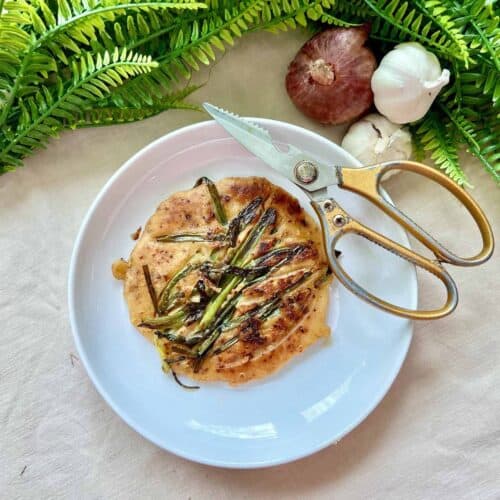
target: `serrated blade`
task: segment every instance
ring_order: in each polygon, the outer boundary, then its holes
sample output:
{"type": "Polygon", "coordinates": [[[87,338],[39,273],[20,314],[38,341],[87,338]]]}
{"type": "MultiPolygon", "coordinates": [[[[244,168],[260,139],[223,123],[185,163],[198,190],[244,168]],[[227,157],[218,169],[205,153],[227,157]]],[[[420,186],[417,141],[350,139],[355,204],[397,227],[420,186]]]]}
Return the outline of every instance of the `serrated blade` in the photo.
{"type": "Polygon", "coordinates": [[[338,182],[335,169],[322,164],[310,155],[290,144],[286,144],[286,151],[277,148],[269,131],[249,120],[205,102],[203,107],[225,130],[249,151],[296,184],[308,191],[317,191],[338,182]],[[302,162],[313,163],[318,169],[318,178],[313,182],[306,184],[299,182],[294,173],[295,166],[302,162]]]}
{"type": "Polygon", "coordinates": [[[268,130],[249,120],[241,117],[235,114],[206,102],[203,105],[204,109],[217,121],[225,120],[229,121],[233,118],[233,123],[237,126],[247,125],[249,130],[254,136],[259,138],[272,144],[272,138],[268,130]]]}

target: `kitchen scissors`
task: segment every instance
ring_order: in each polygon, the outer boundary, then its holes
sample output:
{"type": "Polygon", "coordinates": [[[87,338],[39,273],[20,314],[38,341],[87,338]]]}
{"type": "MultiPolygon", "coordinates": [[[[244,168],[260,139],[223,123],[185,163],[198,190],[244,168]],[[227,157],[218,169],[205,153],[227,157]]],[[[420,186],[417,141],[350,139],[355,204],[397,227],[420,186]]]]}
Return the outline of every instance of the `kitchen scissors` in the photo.
{"type": "Polygon", "coordinates": [[[285,152],[277,148],[269,132],[259,125],[205,102],[204,108],[223,128],[250,152],[303,189],[308,195],[321,224],[325,248],[333,273],[346,288],[367,302],[387,312],[410,319],[437,319],[449,314],[457,307],[458,293],[456,284],[443,265],[472,266],[482,264],[491,257],[494,247],[494,240],[490,224],[480,207],[468,193],[444,174],[433,168],[414,161],[391,161],[369,166],[353,168],[324,164],[289,143],[285,152]],[[344,269],[335,251],[338,241],[349,232],[359,235],[436,276],[446,286],[447,296],[445,304],[438,309],[426,310],[412,310],[392,304],[372,294],[356,283],[344,269]],[[479,228],[482,240],[482,249],[472,257],[461,258],[448,250],[383,196],[380,185],[383,175],[392,170],[410,171],[428,178],[446,189],[465,206],[479,228]],[[328,197],[327,188],[333,185],[351,191],[369,200],[415,237],[434,254],[435,259],[429,259],[367,227],[356,220],[345,211],[334,198],[328,197]]]}

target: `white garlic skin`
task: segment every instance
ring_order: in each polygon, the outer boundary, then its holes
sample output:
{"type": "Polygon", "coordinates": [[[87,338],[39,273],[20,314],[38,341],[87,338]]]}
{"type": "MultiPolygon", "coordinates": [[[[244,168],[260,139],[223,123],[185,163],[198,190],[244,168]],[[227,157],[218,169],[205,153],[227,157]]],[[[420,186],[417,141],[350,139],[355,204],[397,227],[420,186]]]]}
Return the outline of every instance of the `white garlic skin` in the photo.
{"type": "Polygon", "coordinates": [[[417,42],[401,43],[384,56],[372,77],[371,85],[374,96],[374,102],[378,111],[394,123],[401,124],[413,122],[423,117],[442,88],[449,82],[450,72],[446,69],[442,70],[438,58],[417,42]]]}
{"type": "MultiPolygon", "coordinates": [[[[393,123],[383,116],[374,113],[366,116],[351,126],[342,141],[341,146],[359,160],[364,165],[371,165],[394,160],[405,160],[409,159],[412,153],[412,145],[411,134],[404,128],[399,125],[393,123]]],[[[399,171],[395,170],[390,172],[384,176],[384,179],[399,171]]]]}

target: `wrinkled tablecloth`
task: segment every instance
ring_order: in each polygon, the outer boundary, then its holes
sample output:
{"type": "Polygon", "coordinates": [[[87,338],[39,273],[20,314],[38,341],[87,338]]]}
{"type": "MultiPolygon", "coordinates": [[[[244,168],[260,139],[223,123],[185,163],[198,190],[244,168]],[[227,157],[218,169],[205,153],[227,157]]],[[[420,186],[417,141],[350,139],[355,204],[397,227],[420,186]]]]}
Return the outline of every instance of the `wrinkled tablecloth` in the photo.
{"type": "MultiPolygon", "coordinates": [[[[0,177],[0,466],[0,498],[82,498],[99,499],[120,498],[231,499],[235,498],[484,499],[500,498],[500,261],[498,254],[484,266],[473,269],[450,269],[459,286],[461,301],[455,314],[439,321],[415,323],[415,335],[405,364],[389,393],[373,413],[357,428],[337,444],[301,461],[269,469],[240,471],[219,469],[192,463],[158,449],[127,426],[98,395],[79,360],[69,326],[67,304],[67,274],[72,247],[81,222],[95,196],[106,181],[126,159],[153,140],[181,126],[206,119],[204,114],[188,111],[169,111],[142,123],[69,132],[26,161],[26,167],[0,177]]],[[[300,114],[290,102],[282,85],[287,65],[306,35],[294,33],[281,35],[257,34],[244,38],[211,69],[209,81],[191,100],[207,100],[246,115],[269,117],[303,125],[335,141],[341,139],[342,128],[317,126],[300,114]]],[[[399,176],[389,181],[389,192],[397,193],[396,200],[439,236],[470,251],[476,241],[460,206],[420,180],[399,176]]],[[[475,161],[464,157],[465,169],[476,186],[472,193],[484,208],[497,232],[500,228],[500,192],[475,161]]],[[[421,295],[424,304],[437,297],[436,289],[423,279],[421,295]]],[[[209,71],[200,75],[201,81],[208,80],[209,71]]]]}

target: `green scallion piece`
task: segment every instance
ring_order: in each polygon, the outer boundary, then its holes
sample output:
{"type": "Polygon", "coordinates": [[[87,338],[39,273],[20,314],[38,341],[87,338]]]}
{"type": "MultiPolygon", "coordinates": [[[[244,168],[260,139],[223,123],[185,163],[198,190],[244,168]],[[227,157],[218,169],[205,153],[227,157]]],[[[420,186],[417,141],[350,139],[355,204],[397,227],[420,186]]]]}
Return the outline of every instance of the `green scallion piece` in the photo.
{"type": "Polygon", "coordinates": [[[173,289],[178,282],[189,274],[199,266],[189,264],[176,273],[170,280],[164,288],[160,294],[158,304],[158,308],[160,313],[164,313],[169,308],[171,296],[173,289]]]}
{"type": "Polygon", "coordinates": [[[162,328],[179,328],[185,318],[185,312],[182,310],[178,310],[173,312],[168,315],[149,318],[141,322],[138,326],[143,327],[155,329],[162,328]]]}
{"type": "Polygon", "coordinates": [[[182,382],[181,382],[176,373],[171,366],[173,364],[167,359],[163,359],[163,361],[162,368],[165,373],[168,370],[164,367],[166,366],[170,372],[171,372],[174,379],[177,384],[186,389],[193,390],[199,389],[201,387],[192,385],[187,385],[182,382]]]}
{"type": "Polygon", "coordinates": [[[230,348],[240,340],[239,336],[234,336],[219,347],[218,348],[214,350],[213,355],[217,355],[229,349],[230,348]]]}
{"type": "Polygon", "coordinates": [[[180,234],[167,235],[163,235],[156,238],[156,242],[178,242],[211,242],[209,243],[218,242],[224,242],[225,238],[225,234],[208,234],[186,233],[178,233],[180,234]]]}
{"type": "Polygon", "coordinates": [[[312,272],[308,271],[301,276],[297,281],[290,285],[277,296],[251,310],[246,313],[231,320],[223,326],[223,331],[227,331],[235,328],[246,321],[256,316],[260,319],[266,319],[278,309],[281,305],[284,297],[288,295],[307,280],[312,274],[312,272]]]}
{"type": "Polygon", "coordinates": [[[228,240],[231,247],[235,247],[239,235],[244,228],[252,221],[256,214],[259,207],[262,203],[263,199],[261,197],[257,197],[244,208],[240,211],[238,215],[230,221],[226,236],[226,240],[228,240]]]}
{"type": "Polygon", "coordinates": [[[259,257],[254,261],[254,265],[258,266],[262,266],[269,265],[272,261],[276,260],[279,262],[283,259],[291,260],[294,257],[298,255],[305,250],[308,246],[301,244],[292,246],[275,248],[271,250],[267,253],[259,257]]]}
{"type": "Polygon", "coordinates": [[[263,214],[257,223],[252,229],[235,253],[231,260],[230,264],[235,265],[241,265],[251,250],[267,228],[276,223],[277,213],[274,208],[268,208],[263,214]]]}
{"type": "Polygon", "coordinates": [[[149,266],[146,264],[142,266],[142,267],[149,294],[154,308],[155,315],[159,314],[158,300],[155,289],[153,285],[149,269],[149,266]]]}
{"type": "Polygon", "coordinates": [[[235,287],[243,278],[235,276],[229,281],[218,295],[214,297],[207,307],[203,316],[200,322],[200,327],[205,328],[214,318],[220,308],[225,301],[228,296],[235,287]]]}
{"type": "Polygon", "coordinates": [[[222,204],[221,199],[216,186],[209,178],[205,177],[199,178],[194,185],[194,188],[202,184],[206,185],[209,192],[213,207],[215,215],[219,223],[224,226],[227,225],[227,217],[224,208],[222,204]]]}

